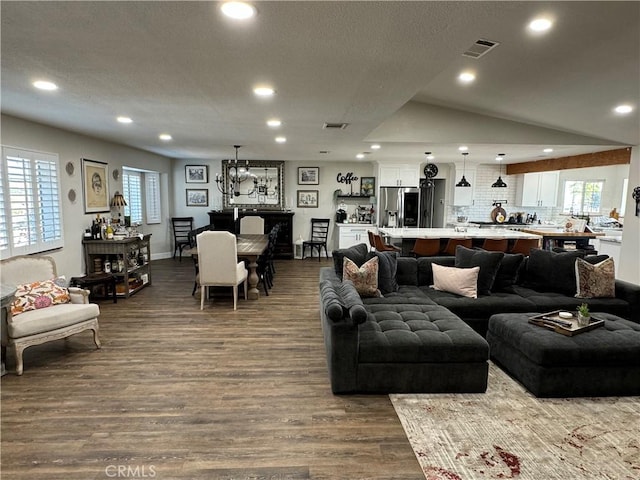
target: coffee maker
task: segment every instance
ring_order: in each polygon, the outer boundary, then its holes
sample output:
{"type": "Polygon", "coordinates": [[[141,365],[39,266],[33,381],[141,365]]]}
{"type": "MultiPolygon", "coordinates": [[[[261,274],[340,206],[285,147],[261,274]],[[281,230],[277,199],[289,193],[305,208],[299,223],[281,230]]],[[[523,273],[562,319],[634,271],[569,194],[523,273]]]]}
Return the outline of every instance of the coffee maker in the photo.
{"type": "Polygon", "coordinates": [[[336,223],[345,223],[345,222],[347,219],[347,212],[343,209],[341,208],[337,210],[336,215],[336,223]]]}

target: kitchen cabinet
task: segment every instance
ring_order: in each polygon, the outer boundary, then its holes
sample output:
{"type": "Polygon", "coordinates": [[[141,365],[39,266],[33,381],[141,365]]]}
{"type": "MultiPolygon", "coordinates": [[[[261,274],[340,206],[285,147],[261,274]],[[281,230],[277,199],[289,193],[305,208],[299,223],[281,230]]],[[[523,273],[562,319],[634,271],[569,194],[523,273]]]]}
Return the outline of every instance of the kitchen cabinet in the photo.
{"type": "Polygon", "coordinates": [[[559,172],[541,172],[537,173],[528,173],[523,175],[523,180],[519,186],[517,193],[517,205],[524,207],[549,207],[556,206],[559,178],[559,172]]]}
{"type": "Polygon", "coordinates": [[[335,224],[338,226],[339,234],[339,239],[338,244],[340,249],[347,248],[362,243],[369,245],[368,236],[368,231],[376,232],[376,227],[369,224],[335,224]]]}
{"type": "Polygon", "coordinates": [[[414,165],[388,165],[379,167],[379,186],[384,187],[394,186],[413,187],[418,187],[419,181],[419,174],[418,167],[414,165]]]}
{"type": "Polygon", "coordinates": [[[117,295],[127,298],[152,282],[150,262],[151,255],[150,246],[150,234],[132,237],[121,240],[83,240],[86,274],[101,272],[106,259],[115,267],[110,270],[117,278],[116,291],[117,295]]]}
{"type": "Polygon", "coordinates": [[[474,205],[475,174],[475,172],[468,170],[464,172],[465,179],[472,185],[469,187],[455,187],[455,184],[461,179],[463,174],[461,170],[456,172],[453,196],[453,206],[470,206],[474,205]]]}

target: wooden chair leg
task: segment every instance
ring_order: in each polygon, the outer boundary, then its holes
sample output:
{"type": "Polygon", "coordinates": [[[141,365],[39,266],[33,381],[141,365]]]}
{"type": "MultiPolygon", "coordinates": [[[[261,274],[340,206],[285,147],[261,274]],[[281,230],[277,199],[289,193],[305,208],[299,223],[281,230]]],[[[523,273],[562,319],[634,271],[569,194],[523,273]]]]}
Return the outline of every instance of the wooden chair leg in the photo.
{"type": "Polygon", "coordinates": [[[234,311],[237,310],[238,291],[238,286],[236,285],[234,286],[233,287],[233,293],[234,307],[234,311]]]}
{"type": "Polygon", "coordinates": [[[201,310],[203,310],[204,305],[204,301],[206,293],[206,288],[205,286],[201,286],[201,310]]]}

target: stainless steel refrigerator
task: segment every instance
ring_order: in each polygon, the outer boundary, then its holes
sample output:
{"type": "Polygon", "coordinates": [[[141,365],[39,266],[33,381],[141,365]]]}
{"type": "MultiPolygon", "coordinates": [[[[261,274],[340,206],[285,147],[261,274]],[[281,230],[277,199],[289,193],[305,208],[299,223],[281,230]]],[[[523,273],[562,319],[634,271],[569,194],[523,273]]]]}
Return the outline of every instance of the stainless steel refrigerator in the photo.
{"type": "Polygon", "coordinates": [[[445,213],[446,179],[428,179],[424,178],[420,180],[419,216],[418,225],[421,228],[440,228],[444,227],[445,213]]]}
{"type": "Polygon", "coordinates": [[[381,227],[396,227],[401,228],[418,227],[418,222],[420,210],[419,206],[420,198],[420,189],[416,188],[402,187],[380,187],[380,200],[379,223],[381,227]]]}

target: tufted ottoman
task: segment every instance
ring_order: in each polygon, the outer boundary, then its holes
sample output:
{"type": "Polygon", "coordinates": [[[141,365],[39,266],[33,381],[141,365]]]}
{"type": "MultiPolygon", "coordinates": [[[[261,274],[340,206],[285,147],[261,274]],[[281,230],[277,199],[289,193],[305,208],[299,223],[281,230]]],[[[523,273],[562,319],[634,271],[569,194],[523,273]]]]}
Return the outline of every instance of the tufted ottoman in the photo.
{"type": "Polygon", "coordinates": [[[432,392],[485,392],[487,387],[489,348],[487,342],[461,319],[445,308],[437,305],[399,304],[370,304],[365,306],[368,313],[366,321],[358,326],[357,383],[359,392],[432,392]]]}
{"type": "Polygon", "coordinates": [[[640,324],[625,320],[611,314],[593,313],[594,317],[605,319],[605,323],[602,327],[570,337],[552,331],[529,323],[528,319],[536,313],[493,315],[489,320],[487,338],[491,351],[491,357],[537,397],[554,397],[640,395],[640,324]]]}

